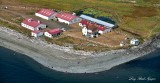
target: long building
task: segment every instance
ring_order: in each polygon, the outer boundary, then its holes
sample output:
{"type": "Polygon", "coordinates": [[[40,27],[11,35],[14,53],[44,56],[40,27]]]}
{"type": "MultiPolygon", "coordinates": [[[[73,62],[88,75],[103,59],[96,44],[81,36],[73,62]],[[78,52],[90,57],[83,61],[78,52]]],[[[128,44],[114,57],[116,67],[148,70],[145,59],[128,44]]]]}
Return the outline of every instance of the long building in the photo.
{"type": "Polygon", "coordinates": [[[79,16],[82,18],[88,20],[92,22],[94,22],[100,25],[102,25],[106,27],[111,28],[115,27],[115,25],[101,20],[93,18],[89,16],[85,15],[83,15],[83,14],[79,16]]]}

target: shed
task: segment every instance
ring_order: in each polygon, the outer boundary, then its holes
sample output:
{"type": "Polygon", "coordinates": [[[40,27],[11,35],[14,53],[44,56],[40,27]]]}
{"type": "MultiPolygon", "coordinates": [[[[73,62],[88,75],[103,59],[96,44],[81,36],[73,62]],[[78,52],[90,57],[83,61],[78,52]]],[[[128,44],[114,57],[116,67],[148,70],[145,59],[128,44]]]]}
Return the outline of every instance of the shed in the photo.
{"type": "Polygon", "coordinates": [[[133,45],[139,45],[140,41],[139,43],[139,40],[134,38],[135,39],[131,39],[130,44],[133,45]]]}
{"type": "Polygon", "coordinates": [[[54,11],[50,9],[42,9],[38,10],[35,14],[37,16],[47,20],[52,20],[54,18],[57,13],[54,11]]]}
{"type": "Polygon", "coordinates": [[[61,34],[62,32],[63,31],[58,28],[55,29],[49,30],[45,32],[44,33],[45,36],[51,38],[54,36],[57,36],[61,34]]]}
{"type": "Polygon", "coordinates": [[[42,36],[43,34],[43,32],[36,30],[35,30],[31,32],[31,36],[36,37],[42,36]]]}

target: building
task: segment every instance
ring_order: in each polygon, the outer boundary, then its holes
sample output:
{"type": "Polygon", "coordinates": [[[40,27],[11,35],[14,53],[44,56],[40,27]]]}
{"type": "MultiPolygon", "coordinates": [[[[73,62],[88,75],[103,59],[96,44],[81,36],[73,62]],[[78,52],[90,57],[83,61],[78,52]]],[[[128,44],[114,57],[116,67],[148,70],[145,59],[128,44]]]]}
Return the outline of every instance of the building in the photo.
{"type": "Polygon", "coordinates": [[[37,16],[47,20],[51,20],[54,19],[56,14],[58,14],[56,12],[50,9],[42,9],[38,11],[34,14],[37,16]]]}
{"type": "Polygon", "coordinates": [[[115,25],[101,20],[93,18],[89,16],[85,15],[84,16],[83,14],[79,16],[84,19],[98,24],[108,28],[114,28],[115,26],[115,25]]]}
{"type": "Polygon", "coordinates": [[[139,43],[140,43],[138,39],[134,39],[134,37],[130,42],[131,45],[139,45],[139,43]]]}
{"type": "Polygon", "coordinates": [[[79,22],[79,26],[82,27],[87,27],[88,26],[90,22],[87,20],[82,20],[79,22]]]}
{"type": "Polygon", "coordinates": [[[85,36],[90,37],[88,38],[98,37],[99,33],[98,35],[98,28],[94,25],[90,25],[92,26],[84,27],[82,29],[82,34],[85,36]]]}
{"type": "Polygon", "coordinates": [[[33,31],[36,30],[40,30],[47,27],[46,26],[46,25],[42,23],[39,21],[37,21],[31,18],[26,18],[28,19],[24,19],[21,24],[21,26],[31,30],[33,31]]]}
{"type": "Polygon", "coordinates": [[[31,36],[36,37],[42,36],[43,34],[43,32],[36,30],[35,30],[31,32],[31,36]]]}
{"type": "Polygon", "coordinates": [[[55,36],[59,36],[62,32],[62,30],[61,30],[57,28],[58,29],[47,30],[49,31],[44,32],[44,35],[47,37],[51,38],[55,36]]]}
{"type": "Polygon", "coordinates": [[[67,25],[79,22],[81,21],[81,18],[78,17],[72,14],[68,13],[61,12],[61,13],[56,14],[55,18],[56,18],[58,22],[59,20],[59,22],[67,24],[67,25]]]}

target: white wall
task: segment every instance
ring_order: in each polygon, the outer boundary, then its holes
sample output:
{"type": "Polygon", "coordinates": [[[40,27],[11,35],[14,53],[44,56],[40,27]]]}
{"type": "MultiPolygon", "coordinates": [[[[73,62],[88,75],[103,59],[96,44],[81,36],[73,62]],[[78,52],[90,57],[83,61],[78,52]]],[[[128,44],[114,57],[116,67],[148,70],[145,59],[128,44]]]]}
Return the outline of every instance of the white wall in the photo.
{"type": "Polygon", "coordinates": [[[23,23],[21,23],[21,27],[22,26],[33,31],[34,29],[34,27],[32,27],[23,23]]]}
{"type": "Polygon", "coordinates": [[[44,32],[44,35],[47,37],[52,38],[52,35],[47,32],[44,32]]]}
{"type": "Polygon", "coordinates": [[[51,19],[46,16],[42,15],[38,13],[35,13],[35,15],[44,19],[48,20],[51,19]]]}
{"type": "Polygon", "coordinates": [[[85,26],[82,30],[82,34],[86,36],[87,34],[87,28],[85,26]]]}
{"type": "Polygon", "coordinates": [[[100,30],[98,32],[99,34],[103,34],[104,32],[100,30]]]}
{"type": "Polygon", "coordinates": [[[71,23],[68,21],[64,20],[60,18],[58,18],[58,21],[62,23],[65,23],[69,25],[71,23]]]}
{"type": "Polygon", "coordinates": [[[56,13],[48,17],[38,13],[35,13],[35,15],[44,19],[49,20],[53,19],[55,17],[56,13]]]}
{"type": "Polygon", "coordinates": [[[38,37],[43,35],[43,32],[39,32],[38,34],[31,32],[31,36],[38,37]]]}
{"type": "Polygon", "coordinates": [[[33,31],[34,30],[39,30],[40,26],[42,28],[46,28],[46,25],[45,24],[41,24],[36,27],[35,28],[30,26],[23,23],[21,23],[21,27],[22,26],[33,31]]]}
{"type": "Polygon", "coordinates": [[[64,23],[69,24],[67,25],[79,22],[83,19],[79,18],[76,18],[71,21],[67,21],[60,18],[58,18],[58,21],[64,23]]]}

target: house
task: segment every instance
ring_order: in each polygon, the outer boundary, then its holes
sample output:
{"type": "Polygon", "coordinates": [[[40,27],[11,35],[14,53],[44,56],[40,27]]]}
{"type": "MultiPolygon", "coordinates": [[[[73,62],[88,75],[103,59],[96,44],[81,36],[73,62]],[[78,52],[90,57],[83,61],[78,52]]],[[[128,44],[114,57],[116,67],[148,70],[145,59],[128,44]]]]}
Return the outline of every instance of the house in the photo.
{"type": "Polygon", "coordinates": [[[57,13],[54,11],[50,9],[42,9],[38,10],[35,14],[37,16],[47,20],[51,20],[56,17],[55,16],[57,13]]]}
{"type": "Polygon", "coordinates": [[[85,36],[90,37],[88,38],[98,37],[98,30],[96,26],[94,25],[90,25],[92,26],[84,27],[82,29],[82,34],[85,36]]]}
{"type": "Polygon", "coordinates": [[[130,44],[133,45],[139,45],[139,43],[140,43],[138,39],[133,38],[132,40],[131,38],[130,44]]]}
{"type": "Polygon", "coordinates": [[[61,12],[61,13],[56,14],[55,18],[58,19],[56,20],[62,23],[69,24],[67,25],[75,23],[82,21],[80,20],[82,19],[72,14],[68,13],[61,12]]]}
{"type": "Polygon", "coordinates": [[[46,28],[46,25],[44,24],[39,21],[37,21],[31,18],[27,18],[23,20],[21,24],[22,27],[24,27],[33,31],[36,30],[40,30],[46,28]]]}
{"type": "Polygon", "coordinates": [[[59,36],[62,32],[63,31],[57,28],[55,29],[49,30],[45,32],[44,33],[45,36],[51,38],[54,36],[59,36]]]}
{"type": "Polygon", "coordinates": [[[98,24],[108,28],[114,28],[115,26],[115,25],[101,20],[93,18],[89,16],[85,15],[84,16],[83,14],[79,16],[84,19],[98,24]]]}
{"type": "Polygon", "coordinates": [[[42,36],[43,34],[44,33],[38,30],[35,30],[31,32],[31,36],[36,37],[42,36]]]}

